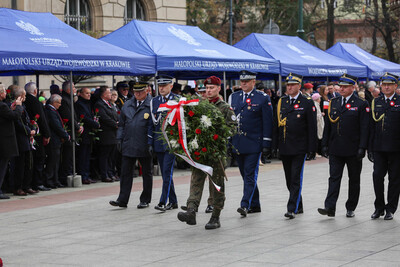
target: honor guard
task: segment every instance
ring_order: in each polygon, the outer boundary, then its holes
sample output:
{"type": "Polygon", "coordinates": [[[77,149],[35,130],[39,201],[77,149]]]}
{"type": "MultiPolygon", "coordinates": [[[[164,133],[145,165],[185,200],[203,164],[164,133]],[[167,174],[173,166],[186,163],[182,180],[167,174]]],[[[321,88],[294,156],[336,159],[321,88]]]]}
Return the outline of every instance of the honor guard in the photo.
{"type": "Polygon", "coordinates": [[[240,206],[237,210],[243,217],[247,217],[247,213],[261,212],[261,208],[259,198],[259,192],[257,184],[259,165],[262,152],[268,157],[270,155],[271,147],[272,123],[272,108],[270,99],[268,95],[255,89],[256,79],[256,74],[249,71],[242,71],[240,74],[240,83],[242,91],[234,92],[229,99],[229,103],[232,107],[238,122],[238,133],[232,137],[232,152],[235,156],[237,162],[244,182],[244,188],[243,195],[240,206]]]}
{"type": "Polygon", "coordinates": [[[383,215],[386,210],[385,220],[389,220],[393,219],[393,215],[397,209],[399,199],[400,181],[400,96],[394,92],[398,86],[398,76],[387,73],[379,79],[381,79],[381,90],[384,95],[372,100],[371,108],[373,121],[372,122],[370,151],[374,152],[369,154],[369,159],[374,161],[373,172],[373,180],[375,195],[375,211],[371,216],[372,219],[376,219],[383,215]],[[384,186],[384,177],[388,173],[388,182],[387,201],[385,205],[384,186]]]}
{"type": "Polygon", "coordinates": [[[138,209],[148,208],[152,197],[152,186],[153,182],[152,165],[152,155],[148,148],[148,132],[151,125],[150,105],[151,97],[147,92],[148,82],[134,82],[133,87],[134,97],[125,103],[122,109],[118,126],[117,137],[117,148],[122,154],[122,158],[120,184],[120,192],[117,200],[108,202],[113,206],[127,207],[132,189],[134,168],[137,159],[142,166],[143,190],[140,196],[140,202],[137,206],[138,209]]]}
{"type": "Polygon", "coordinates": [[[370,117],[369,116],[369,107],[368,102],[360,98],[354,94],[355,86],[358,78],[344,73],[339,80],[339,93],[341,96],[331,99],[328,110],[322,142],[322,147],[321,154],[325,157],[329,157],[329,170],[330,174],[329,181],[329,186],[324,208],[319,208],[318,212],[323,215],[327,215],[331,217],[335,217],[336,204],[339,194],[341,181],[345,164],[347,165],[349,182],[348,198],[346,204],[346,217],[355,217],[354,212],[358,203],[360,191],[360,176],[362,168],[362,163],[368,144],[370,117]]]}
{"type": "MultiPolygon", "coordinates": [[[[220,213],[224,206],[225,198],[225,190],[224,183],[225,173],[221,158],[216,157],[214,162],[209,163],[213,170],[213,174],[209,183],[210,196],[209,201],[209,206],[213,207],[210,221],[205,225],[205,229],[215,229],[220,227],[220,213]],[[212,183],[213,182],[220,187],[219,192],[212,183]],[[210,204],[210,198],[212,202],[210,204]]],[[[205,181],[207,177],[206,173],[196,168],[192,168],[192,174],[190,184],[190,194],[187,203],[187,212],[178,212],[178,219],[190,225],[196,224],[196,211],[200,203],[203,191],[205,181]]],[[[236,118],[232,109],[225,101],[221,100],[219,93],[221,89],[221,79],[215,76],[211,76],[206,79],[204,83],[206,87],[206,97],[210,103],[212,103],[222,114],[225,119],[226,124],[232,129],[231,133],[233,133],[236,122],[236,118]]]]}
{"type": "Polygon", "coordinates": [[[316,110],[312,99],[301,94],[300,90],[302,81],[302,76],[290,72],[286,79],[287,96],[283,96],[279,101],[277,107],[277,117],[275,131],[278,138],[278,147],[285,174],[286,184],[289,191],[289,199],[287,205],[287,212],[283,215],[290,219],[295,218],[295,214],[303,213],[302,195],[301,197],[304,164],[307,154],[312,157],[315,155],[317,140],[316,110]]]}
{"type": "Polygon", "coordinates": [[[160,104],[165,103],[169,100],[177,100],[180,96],[171,92],[173,85],[173,77],[166,75],[161,75],[156,77],[156,81],[158,85],[159,95],[155,97],[151,100],[150,106],[152,122],[150,129],[149,127],[148,139],[149,149],[155,151],[161,171],[163,181],[161,197],[159,203],[154,208],[165,213],[166,210],[176,209],[178,207],[173,180],[173,171],[175,159],[175,155],[169,152],[167,144],[161,138],[162,133],[161,128],[162,123],[168,112],[167,111],[161,112],[158,111],[160,104]]]}

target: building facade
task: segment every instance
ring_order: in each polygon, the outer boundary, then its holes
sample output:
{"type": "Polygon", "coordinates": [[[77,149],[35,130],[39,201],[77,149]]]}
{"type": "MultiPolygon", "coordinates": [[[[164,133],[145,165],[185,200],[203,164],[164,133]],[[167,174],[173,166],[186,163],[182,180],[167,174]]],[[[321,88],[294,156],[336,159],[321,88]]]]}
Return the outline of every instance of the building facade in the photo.
{"type": "MultiPolygon", "coordinates": [[[[0,0],[0,7],[10,8],[24,11],[35,12],[49,12],[56,16],[62,21],[79,30],[96,38],[98,38],[116,30],[129,22],[133,19],[152,21],[166,22],[186,25],[186,0],[0,0]]],[[[36,81],[36,76],[20,76],[18,77],[0,77],[0,82],[6,85],[17,84],[21,86],[30,81],[36,81]]],[[[107,76],[93,78],[79,84],[81,86],[112,85],[112,78],[107,76]]],[[[40,89],[47,90],[52,83],[60,84],[60,80],[58,76],[40,76],[40,89]]],[[[117,81],[125,78],[123,77],[117,77],[117,81]]]]}

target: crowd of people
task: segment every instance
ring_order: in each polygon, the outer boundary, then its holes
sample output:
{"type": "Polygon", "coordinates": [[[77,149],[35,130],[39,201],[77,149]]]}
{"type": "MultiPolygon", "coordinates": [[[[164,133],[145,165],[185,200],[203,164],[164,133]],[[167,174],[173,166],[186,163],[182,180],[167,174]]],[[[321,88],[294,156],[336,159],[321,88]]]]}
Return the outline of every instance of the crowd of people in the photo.
{"type": "MultiPolygon", "coordinates": [[[[302,76],[292,73],[287,76],[283,92],[265,88],[263,83],[256,83],[256,74],[243,70],[240,74],[240,86],[225,90],[228,97],[224,102],[221,80],[214,75],[205,79],[203,85],[197,84],[194,88],[177,84],[172,76],[162,75],[154,78],[158,88],[157,95],[149,82],[140,79],[118,82],[115,91],[106,86],[91,89],[86,87],[76,90],[74,83],[67,81],[60,87],[52,84],[48,100],[38,89],[35,83],[29,82],[22,88],[16,85],[6,87],[0,83],[0,136],[0,199],[10,199],[8,192],[20,197],[67,186],[68,176],[73,175],[74,163],[84,185],[99,182],[111,183],[120,180],[120,192],[117,200],[109,201],[112,206],[127,207],[132,186],[132,179],[140,173],[143,178],[143,188],[137,208],[148,208],[152,198],[153,164],[158,164],[163,181],[162,192],[159,203],[153,207],[161,212],[178,208],[178,196],[174,193],[173,170],[177,165],[188,166],[177,160],[161,137],[161,123],[168,112],[158,108],[170,100],[177,100],[183,95],[194,95],[201,99],[206,99],[222,112],[228,125],[236,129],[225,152],[239,168],[243,181],[243,196],[237,211],[242,217],[262,211],[257,183],[259,164],[268,163],[270,158],[279,158],[282,162],[289,194],[285,217],[291,219],[304,212],[301,194],[304,165],[305,160],[314,160],[317,153],[329,159],[329,188],[323,208],[317,210],[322,215],[335,216],[336,205],[345,164],[349,173],[349,195],[346,204],[346,217],[354,217],[360,192],[360,176],[365,153],[374,164],[373,178],[376,197],[374,219],[384,215],[387,220],[393,219],[400,193],[400,170],[396,162],[400,156],[400,111],[400,101],[397,76],[387,73],[380,79],[379,84],[374,81],[359,85],[356,77],[346,74],[327,84],[303,83],[302,76]],[[389,176],[388,201],[385,202],[383,181],[387,172],[389,176]],[[74,142],[76,146],[76,161],[72,162],[74,142]]],[[[213,214],[205,229],[215,229],[221,227],[219,218],[225,202],[224,185],[224,172],[220,164],[209,163],[215,170],[210,186],[206,212],[213,214]]],[[[181,207],[184,211],[178,213],[178,219],[191,225],[196,224],[196,215],[207,176],[199,170],[193,170],[190,186],[190,195],[186,204],[181,207]]]]}

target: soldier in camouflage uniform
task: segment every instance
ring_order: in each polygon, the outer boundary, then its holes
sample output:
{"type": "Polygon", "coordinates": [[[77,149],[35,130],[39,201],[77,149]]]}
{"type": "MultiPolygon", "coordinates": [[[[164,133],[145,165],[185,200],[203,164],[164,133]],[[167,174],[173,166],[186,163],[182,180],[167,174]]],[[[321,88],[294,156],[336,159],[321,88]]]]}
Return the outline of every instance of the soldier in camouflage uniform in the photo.
{"type": "MultiPolygon", "coordinates": [[[[197,169],[193,169],[190,185],[190,195],[187,201],[187,212],[178,212],[178,219],[190,225],[196,225],[196,211],[200,203],[205,180],[207,176],[203,171],[197,169]]],[[[225,199],[224,184],[225,173],[223,168],[219,159],[218,160],[210,164],[213,169],[213,173],[211,180],[217,185],[221,187],[219,192],[213,185],[211,193],[213,198],[213,209],[210,221],[205,226],[206,229],[215,229],[220,227],[220,221],[219,219],[220,213],[223,208],[225,199]]],[[[224,116],[227,124],[230,126],[235,127],[236,122],[236,118],[232,109],[227,103],[220,99],[219,94],[221,87],[221,81],[218,77],[212,76],[205,80],[204,84],[206,87],[206,96],[211,104],[212,102],[221,112],[224,116]]]]}

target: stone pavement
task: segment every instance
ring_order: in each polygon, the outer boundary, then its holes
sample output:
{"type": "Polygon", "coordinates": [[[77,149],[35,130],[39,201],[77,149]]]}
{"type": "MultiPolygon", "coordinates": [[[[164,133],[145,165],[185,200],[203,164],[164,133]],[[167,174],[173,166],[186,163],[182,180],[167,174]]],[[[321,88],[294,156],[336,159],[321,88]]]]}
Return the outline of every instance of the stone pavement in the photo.
{"type": "MultiPolygon", "coordinates": [[[[190,226],[177,220],[178,209],[159,214],[154,208],[161,194],[161,177],[155,177],[151,208],[140,210],[136,208],[142,183],[136,178],[128,209],[114,208],[107,203],[117,197],[119,185],[100,183],[79,188],[58,189],[23,198],[17,197],[0,202],[0,254],[5,266],[225,266],[400,266],[400,217],[390,221],[369,219],[373,211],[372,165],[364,158],[360,201],[354,218],[346,218],[344,205],[347,193],[347,170],[345,172],[335,218],[318,215],[317,208],[322,207],[327,190],[328,166],[326,159],[318,158],[306,163],[303,187],[304,214],[298,216],[293,220],[287,220],[284,216],[288,194],[281,165],[278,161],[260,167],[259,183],[262,212],[243,218],[236,212],[242,195],[242,181],[237,168],[228,168],[227,173],[229,180],[226,184],[226,204],[221,216],[222,228],[215,230],[205,230],[204,226],[211,216],[204,213],[208,193],[206,188],[197,217],[197,225],[190,226]]],[[[185,204],[189,189],[189,171],[176,170],[174,177],[179,204],[185,204]]]]}

